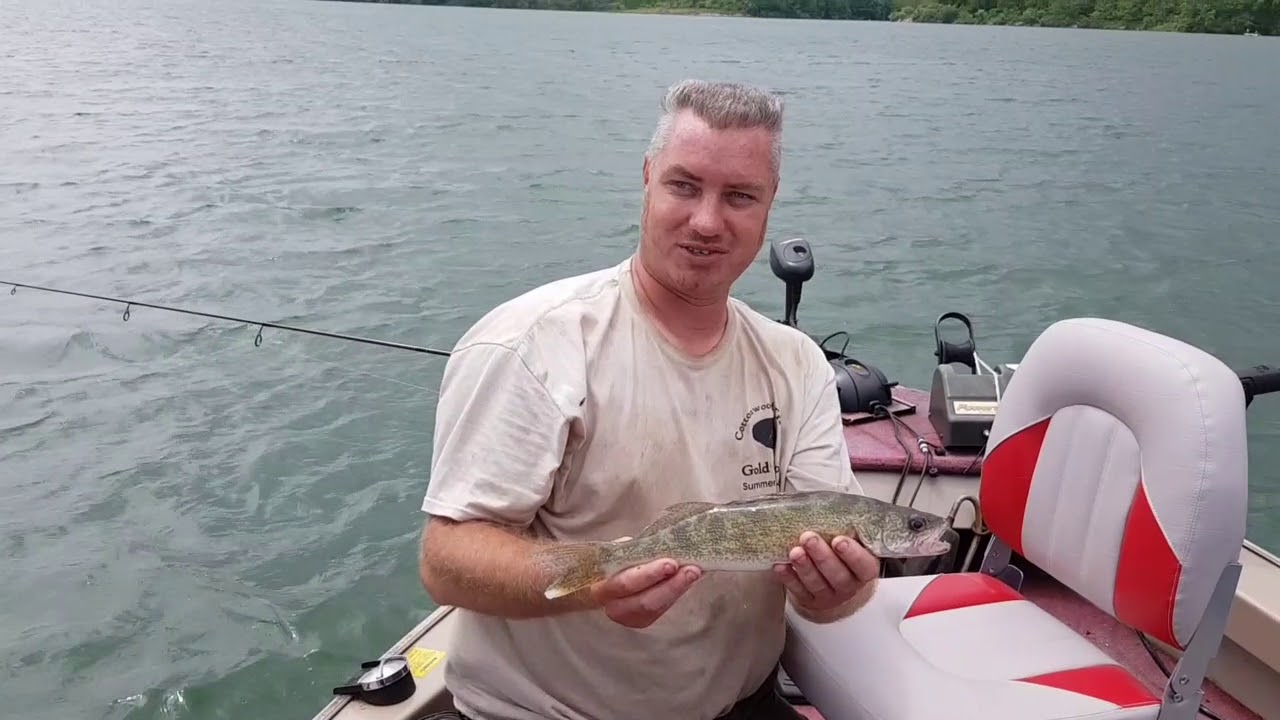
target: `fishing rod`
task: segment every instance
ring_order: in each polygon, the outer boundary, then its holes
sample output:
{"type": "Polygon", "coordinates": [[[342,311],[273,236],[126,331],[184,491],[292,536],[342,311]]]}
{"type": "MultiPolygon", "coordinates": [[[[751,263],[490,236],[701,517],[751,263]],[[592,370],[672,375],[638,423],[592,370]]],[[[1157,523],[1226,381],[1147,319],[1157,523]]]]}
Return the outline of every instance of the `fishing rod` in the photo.
{"type": "Polygon", "coordinates": [[[451,352],[415,345],[363,337],[278,323],[248,319],[122,298],[113,297],[56,288],[0,280],[0,286],[7,285],[12,286],[9,295],[15,295],[18,288],[89,298],[109,302],[124,304],[125,308],[122,319],[127,322],[130,317],[130,310],[135,306],[258,326],[258,332],[254,339],[254,346],[259,347],[262,342],[262,332],[265,327],[373,345],[446,357],[450,356],[451,352]]]}

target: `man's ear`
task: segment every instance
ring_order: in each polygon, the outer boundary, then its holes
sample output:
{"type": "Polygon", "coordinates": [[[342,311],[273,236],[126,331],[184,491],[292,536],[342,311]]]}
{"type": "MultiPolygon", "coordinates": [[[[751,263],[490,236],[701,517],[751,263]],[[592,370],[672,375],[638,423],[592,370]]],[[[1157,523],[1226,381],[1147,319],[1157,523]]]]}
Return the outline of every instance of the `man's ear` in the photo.
{"type": "Polygon", "coordinates": [[[649,182],[650,172],[650,163],[649,156],[646,154],[643,159],[642,170],[643,185],[647,186],[649,182]]]}

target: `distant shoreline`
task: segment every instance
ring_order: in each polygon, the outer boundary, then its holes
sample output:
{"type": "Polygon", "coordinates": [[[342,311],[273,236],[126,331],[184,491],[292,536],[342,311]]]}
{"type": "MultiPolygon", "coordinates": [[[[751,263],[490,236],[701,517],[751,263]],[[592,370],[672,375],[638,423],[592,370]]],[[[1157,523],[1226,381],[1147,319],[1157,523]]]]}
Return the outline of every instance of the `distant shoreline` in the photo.
{"type": "Polygon", "coordinates": [[[1183,0],[1176,5],[1155,0],[1048,0],[1000,0],[1002,7],[994,7],[995,0],[335,0],[331,1],[505,9],[549,10],[634,14],[878,21],[943,24],[1120,30],[1228,35],[1280,35],[1280,12],[1255,13],[1250,0],[1183,0]]]}
{"type": "Polygon", "coordinates": [[[713,17],[752,17],[742,12],[711,11],[701,8],[655,7],[640,7],[642,8],[612,10],[602,12],[612,12],[618,14],[643,14],[666,15],[702,16],[713,17]]]}

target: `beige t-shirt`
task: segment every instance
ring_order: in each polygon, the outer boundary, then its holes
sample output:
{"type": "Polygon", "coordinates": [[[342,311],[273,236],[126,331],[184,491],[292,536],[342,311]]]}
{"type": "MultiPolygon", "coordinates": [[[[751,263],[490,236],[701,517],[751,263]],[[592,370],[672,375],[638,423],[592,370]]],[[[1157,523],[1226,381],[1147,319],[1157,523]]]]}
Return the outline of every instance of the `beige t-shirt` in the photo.
{"type": "MultiPolygon", "coordinates": [[[[460,520],[480,518],[532,528],[542,535],[567,541],[608,540],[636,533],[670,504],[687,501],[729,501],[776,492],[779,466],[790,489],[836,489],[861,493],[850,467],[832,371],[819,347],[805,335],[732,300],[725,338],[711,355],[691,360],[668,342],[640,311],[627,260],[611,268],[550,283],[503,304],[486,315],[461,338],[446,366],[437,412],[432,475],[422,510],[460,520]],[[783,409],[775,443],[769,433],[772,406],[783,409]]],[[[595,610],[537,619],[510,620],[457,609],[457,641],[447,659],[446,680],[460,710],[478,720],[710,720],[756,689],[775,668],[784,641],[784,589],[765,573],[709,573],[649,628],[630,630],[595,610]]]]}

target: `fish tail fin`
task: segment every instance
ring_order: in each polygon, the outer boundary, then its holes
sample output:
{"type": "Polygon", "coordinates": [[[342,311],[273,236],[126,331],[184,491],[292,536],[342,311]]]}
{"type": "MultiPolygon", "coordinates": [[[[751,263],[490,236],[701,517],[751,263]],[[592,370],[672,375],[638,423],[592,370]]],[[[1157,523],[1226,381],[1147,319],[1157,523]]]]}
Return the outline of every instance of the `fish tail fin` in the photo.
{"type": "Polygon", "coordinates": [[[602,565],[603,549],[610,543],[604,542],[581,542],[577,543],[555,544],[535,552],[535,561],[544,573],[553,579],[544,592],[546,598],[553,599],[569,595],[606,578],[602,565]]]}

